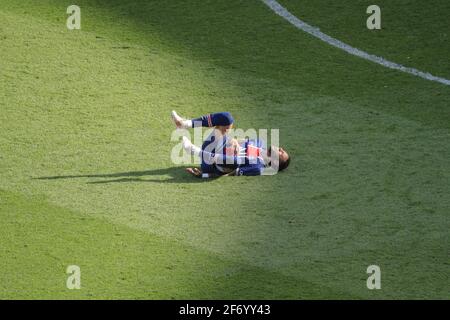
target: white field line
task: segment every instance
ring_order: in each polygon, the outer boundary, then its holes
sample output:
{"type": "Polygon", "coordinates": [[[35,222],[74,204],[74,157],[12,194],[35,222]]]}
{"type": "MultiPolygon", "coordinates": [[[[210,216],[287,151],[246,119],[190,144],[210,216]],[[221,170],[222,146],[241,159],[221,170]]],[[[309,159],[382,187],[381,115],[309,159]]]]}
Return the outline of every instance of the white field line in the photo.
{"type": "Polygon", "coordinates": [[[445,85],[450,85],[450,80],[432,75],[429,73],[423,72],[413,68],[403,66],[385,59],[368,53],[353,47],[325,34],[318,29],[302,21],[292,14],[275,0],[262,0],[270,9],[299,29],[333,46],[343,50],[348,53],[376,63],[385,67],[397,70],[432,81],[436,81],[445,85]]]}

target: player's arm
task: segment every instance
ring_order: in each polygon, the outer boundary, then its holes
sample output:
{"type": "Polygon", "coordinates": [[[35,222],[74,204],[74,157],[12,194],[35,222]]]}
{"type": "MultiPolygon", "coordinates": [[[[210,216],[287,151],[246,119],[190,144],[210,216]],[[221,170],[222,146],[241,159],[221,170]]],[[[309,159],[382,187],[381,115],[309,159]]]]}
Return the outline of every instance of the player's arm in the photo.
{"type": "Polygon", "coordinates": [[[185,150],[190,153],[197,156],[201,157],[207,164],[211,164],[215,163],[221,165],[234,165],[238,166],[245,163],[245,157],[234,156],[236,155],[230,156],[226,155],[217,153],[212,153],[202,149],[192,144],[192,142],[186,137],[182,137],[182,145],[185,150]]]}

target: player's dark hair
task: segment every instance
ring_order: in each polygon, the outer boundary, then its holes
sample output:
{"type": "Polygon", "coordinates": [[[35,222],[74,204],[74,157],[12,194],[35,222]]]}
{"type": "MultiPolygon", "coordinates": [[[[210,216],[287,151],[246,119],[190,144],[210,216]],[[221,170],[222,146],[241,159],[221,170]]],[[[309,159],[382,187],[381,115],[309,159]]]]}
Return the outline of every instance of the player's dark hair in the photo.
{"type": "Polygon", "coordinates": [[[279,167],[278,170],[281,171],[282,171],[288,167],[290,163],[291,157],[289,156],[287,160],[283,161],[280,159],[279,163],[279,167]]]}

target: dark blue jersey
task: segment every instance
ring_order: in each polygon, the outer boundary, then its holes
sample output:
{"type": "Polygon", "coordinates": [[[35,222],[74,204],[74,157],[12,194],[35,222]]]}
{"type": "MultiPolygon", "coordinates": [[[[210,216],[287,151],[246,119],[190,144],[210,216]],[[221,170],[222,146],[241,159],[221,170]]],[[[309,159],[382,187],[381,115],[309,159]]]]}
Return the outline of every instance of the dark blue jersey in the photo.
{"type": "Polygon", "coordinates": [[[263,170],[265,166],[264,158],[262,156],[265,151],[266,147],[262,140],[256,139],[257,140],[250,139],[246,139],[240,145],[240,149],[239,156],[244,158],[244,162],[239,164],[236,170],[236,175],[252,176],[261,175],[263,170]]]}
{"type": "Polygon", "coordinates": [[[231,144],[231,140],[225,136],[226,137],[219,137],[211,135],[208,139],[206,139],[202,147],[202,171],[205,173],[226,174],[235,171],[236,175],[243,175],[250,176],[261,175],[265,165],[263,153],[267,150],[262,140],[256,139],[246,139],[240,142],[238,150],[237,148],[231,144]]]}

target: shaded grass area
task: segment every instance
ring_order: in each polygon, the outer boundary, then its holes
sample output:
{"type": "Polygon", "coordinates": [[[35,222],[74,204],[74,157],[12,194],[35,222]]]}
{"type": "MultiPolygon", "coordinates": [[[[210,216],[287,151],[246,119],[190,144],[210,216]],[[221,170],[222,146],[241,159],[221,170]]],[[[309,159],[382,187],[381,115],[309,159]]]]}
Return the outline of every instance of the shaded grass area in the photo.
{"type": "MultiPolygon", "coordinates": [[[[267,298],[338,297],[391,298],[446,297],[448,285],[448,155],[448,88],[395,72],[349,56],[297,31],[256,1],[170,1],[163,5],[157,1],[82,1],[83,30],[71,33],[65,27],[66,1],[10,2],[1,7],[2,58],[1,123],[1,188],[30,197],[44,195],[50,206],[61,208],[61,215],[86,215],[98,223],[129,231],[121,251],[126,257],[127,265],[116,266],[113,252],[105,252],[106,265],[118,280],[120,271],[140,273],[125,286],[110,285],[103,294],[103,283],[90,278],[92,297],[168,297],[267,298]],[[236,178],[197,183],[171,164],[169,157],[172,145],[169,112],[173,108],[188,116],[225,109],[233,113],[239,127],[281,128],[282,142],[293,156],[292,168],[276,177],[236,178]],[[150,256],[138,263],[140,245],[151,253],[161,249],[160,261],[175,261],[183,248],[188,247],[192,255],[200,254],[201,267],[187,257],[170,277],[170,285],[154,281],[155,295],[147,293],[159,271],[154,273],[150,256]],[[367,265],[380,264],[383,272],[383,291],[370,293],[365,286],[367,265]],[[204,282],[182,270],[200,274],[206,270],[219,276],[204,282]],[[239,271],[229,281],[228,272],[239,271]],[[184,284],[192,281],[195,290],[184,284]],[[229,267],[223,269],[216,259],[229,267]]],[[[103,266],[89,248],[96,243],[85,241],[77,260],[86,255],[86,266],[96,270],[103,266]]],[[[14,288],[21,272],[13,262],[7,289],[14,288]]],[[[105,227],[100,243],[114,239],[112,230],[105,227]]],[[[28,231],[11,235],[15,242],[29,238],[28,231]]],[[[70,244],[62,241],[55,256],[66,257],[63,252],[70,244]]],[[[63,225],[56,225],[56,236],[67,231],[63,225]]],[[[41,295],[37,280],[32,298],[41,295]]],[[[74,222],[80,233],[85,222],[74,222]]],[[[30,258],[22,253],[17,256],[24,262],[30,258]]],[[[45,252],[47,245],[44,239],[39,252],[45,252]]],[[[26,202],[17,196],[11,202],[26,202]]],[[[9,212],[20,210],[11,204],[9,212]]]]}
{"type": "Polygon", "coordinates": [[[367,7],[375,3],[367,0],[357,0],[350,3],[325,0],[303,0],[299,1],[287,0],[278,1],[285,6],[292,13],[304,21],[318,28],[323,32],[353,46],[392,61],[449,79],[450,75],[450,62],[447,57],[450,50],[450,24],[446,16],[450,10],[450,3],[446,1],[431,1],[427,2],[406,0],[393,1],[383,0],[375,2],[381,10],[381,30],[367,30],[366,21],[369,16],[366,12],[367,7]]]}
{"type": "MultiPolygon", "coordinates": [[[[308,92],[318,97],[331,96],[370,109],[403,117],[432,126],[448,128],[450,115],[447,107],[450,96],[448,87],[393,70],[387,69],[343,52],[299,31],[272,12],[260,1],[235,0],[231,1],[195,0],[186,5],[172,0],[162,5],[157,1],[134,0],[130,2],[97,0],[78,3],[84,8],[84,23],[85,29],[101,33],[108,38],[147,46],[153,51],[162,45],[171,52],[210,64],[207,73],[215,72],[216,67],[242,72],[246,77],[233,79],[233,84],[239,88],[270,103],[272,109],[279,103],[280,95],[272,95],[273,89],[257,90],[246,81],[249,76],[270,81],[295,88],[300,97],[308,92]]],[[[445,16],[447,1],[440,0],[424,5],[417,1],[391,2],[387,5],[385,22],[396,26],[379,33],[370,33],[361,27],[366,18],[364,1],[344,3],[314,2],[281,2],[302,18],[303,9],[308,15],[307,22],[314,23],[328,31],[327,26],[333,26],[331,34],[342,40],[375,54],[386,53],[382,48],[387,47],[397,54],[392,59],[403,56],[398,62],[407,61],[407,57],[428,57],[428,63],[422,64],[423,58],[410,66],[432,72],[438,70],[435,74],[445,76],[449,69],[445,53],[449,45],[445,32],[448,22],[445,16]],[[409,22],[416,14],[420,14],[421,24],[412,26],[409,22]],[[408,41],[405,35],[409,29],[414,40],[408,41]],[[429,36],[437,31],[444,36],[429,36]],[[401,19],[407,6],[406,19],[401,19]],[[434,61],[436,69],[428,68],[434,61]],[[354,44],[350,39],[359,39],[354,44]],[[338,32],[346,33],[347,37],[338,32]]],[[[48,0],[37,4],[28,4],[28,12],[49,5],[39,18],[53,21],[57,19],[62,28],[65,24],[65,17],[60,14],[69,2],[57,0],[48,0]]],[[[272,117],[265,117],[265,123],[278,124],[272,117]]],[[[8,3],[6,8],[19,6],[8,3]]],[[[231,106],[233,110],[240,110],[238,106],[231,106]]]]}
{"type": "MultiPolygon", "coordinates": [[[[246,75],[251,75],[257,78],[269,79],[284,86],[295,87],[301,99],[307,92],[317,96],[331,96],[364,107],[421,122],[427,125],[448,128],[450,113],[447,107],[450,96],[448,87],[375,65],[371,62],[354,57],[299,31],[274,14],[260,1],[192,1],[180,11],[180,4],[172,1],[161,7],[158,2],[138,1],[127,4],[100,1],[88,3],[133,24],[137,32],[155,31],[162,36],[162,41],[184,55],[212,63],[228,70],[236,70],[246,75]]],[[[444,15],[446,11],[433,9],[431,14],[421,16],[422,27],[414,29],[416,49],[413,56],[420,57],[435,49],[434,54],[428,54],[430,63],[437,60],[437,67],[445,75],[449,71],[445,53],[449,42],[444,38],[435,36],[432,44],[420,43],[424,39],[429,39],[429,30],[423,26],[432,25],[444,32],[447,20],[444,15]]],[[[327,6],[311,3],[312,18],[322,14],[322,20],[326,16],[333,20],[337,17],[359,17],[360,4],[339,5],[353,9],[343,14],[338,10],[321,13],[320,8],[327,6]]],[[[359,28],[348,29],[342,20],[339,29],[347,30],[351,37],[359,37],[363,43],[368,45],[374,41],[359,28]]],[[[261,95],[261,91],[256,91],[245,80],[233,79],[236,86],[250,91],[252,95],[261,95]]],[[[401,33],[385,35],[395,49],[394,43],[403,43],[401,33]]],[[[406,4],[390,2],[390,11],[401,12],[406,4]]],[[[271,89],[263,91],[266,100],[270,100],[272,109],[280,97],[267,96],[271,89]]],[[[418,1],[409,7],[412,12],[422,12],[422,6],[418,1]]],[[[395,51],[403,55],[411,51],[399,46],[395,51]]],[[[447,7],[446,1],[439,1],[439,7],[447,7]]],[[[380,40],[371,46],[384,47],[380,40]]],[[[402,21],[397,14],[392,20],[402,21]]],[[[409,27],[401,26],[403,33],[409,27]]],[[[268,116],[265,121],[273,124],[268,116]]],[[[422,67],[420,62],[412,66],[422,67]]]]}
{"type": "Polygon", "coordinates": [[[299,298],[340,297],[339,293],[333,292],[328,288],[314,285],[304,281],[246,265],[241,262],[234,263],[221,257],[169,240],[121,226],[86,215],[81,215],[49,204],[42,198],[26,198],[10,192],[0,191],[0,217],[2,221],[0,228],[2,247],[1,253],[0,298],[39,299],[177,299],[188,297],[192,299],[225,298],[264,299],[269,296],[278,299],[295,297],[299,298]],[[66,268],[70,265],[79,265],[81,272],[81,290],[69,290],[66,286],[67,277],[66,268]]]}

